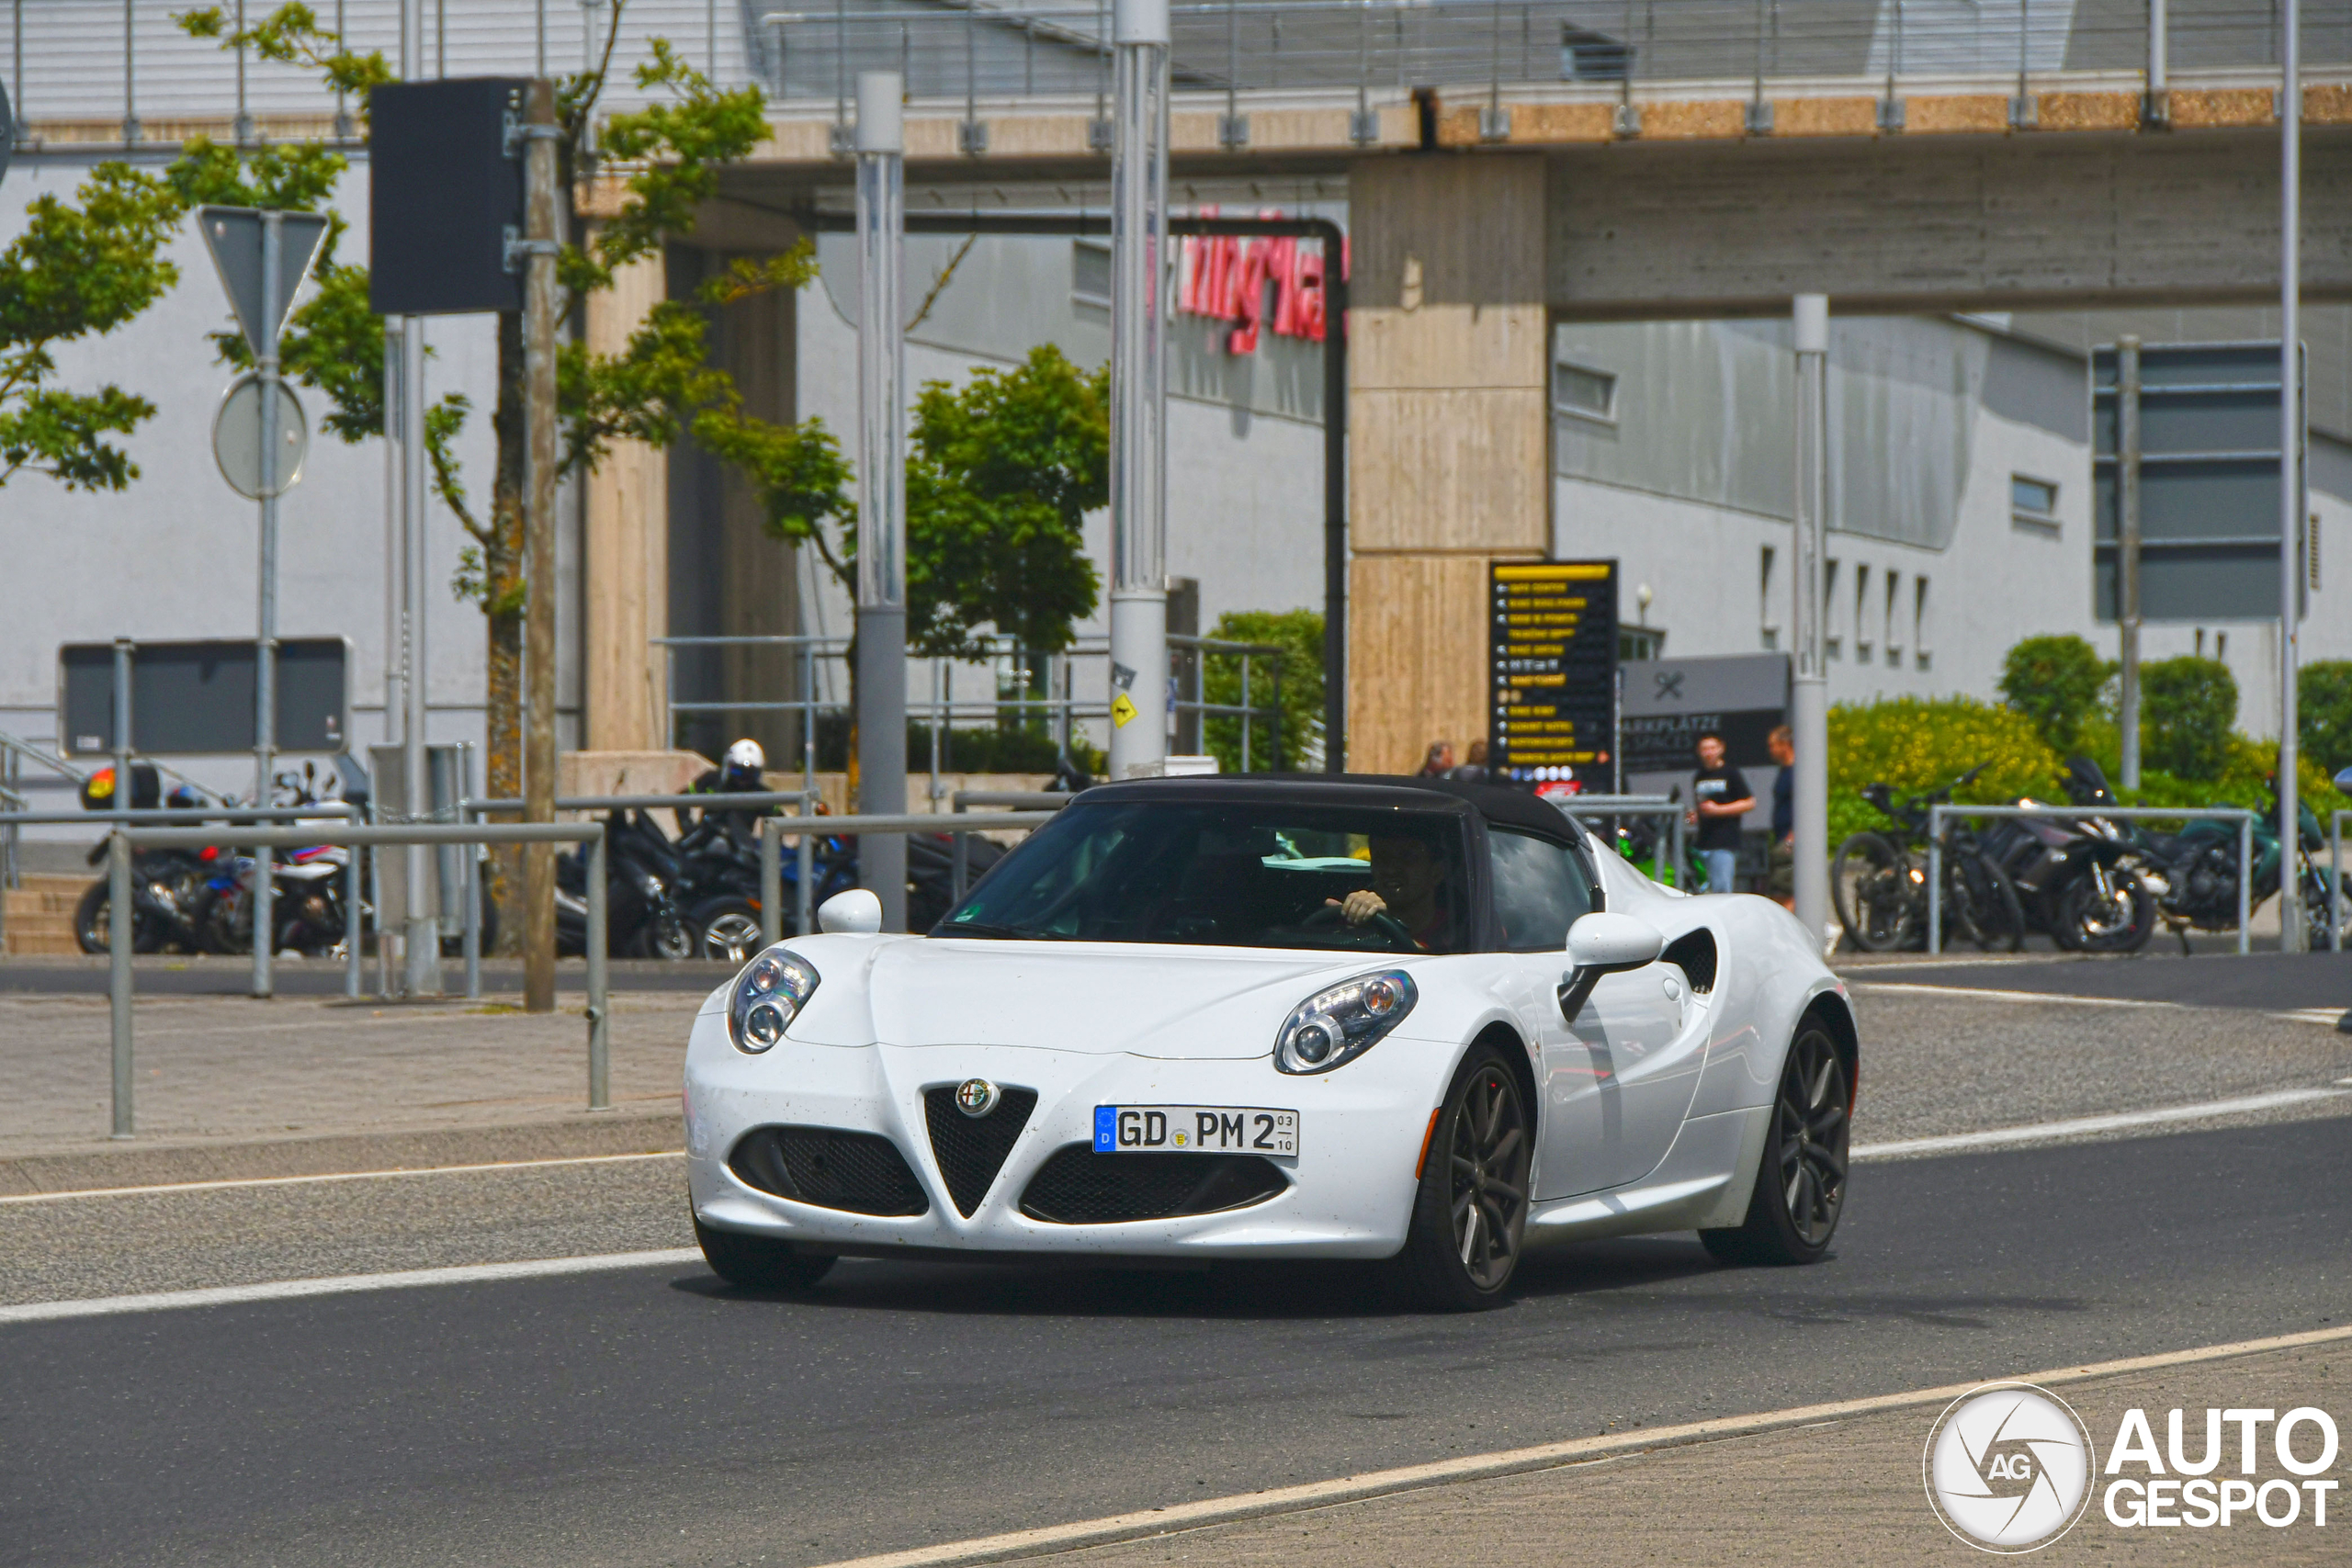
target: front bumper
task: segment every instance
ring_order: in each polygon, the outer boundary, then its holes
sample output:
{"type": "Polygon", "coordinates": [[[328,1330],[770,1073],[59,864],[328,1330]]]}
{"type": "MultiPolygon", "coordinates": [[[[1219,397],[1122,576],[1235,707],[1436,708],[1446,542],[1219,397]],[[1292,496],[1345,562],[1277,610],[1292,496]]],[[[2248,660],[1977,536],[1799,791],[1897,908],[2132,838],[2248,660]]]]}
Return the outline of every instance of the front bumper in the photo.
{"type": "Polygon", "coordinates": [[[1269,1056],[1248,1059],[1172,1059],[1015,1046],[839,1047],[785,1043],[756,1057],[735,1050],[719,1012],[698,1016],[688,1050],[684,1086],[690,1189],[693,1210],[706,1224],[856,1254],[922,1250],[1170,1258],[1224,1257],[1374,1258],[1393,1256],[1405,1242],[1422,1142],[1458,1048],[1393,1037],[1335,1073],[1302,1077],[1277,1073],[1269,1056]],[[1065,1146],[1091,1144],[1094,1106],[1110,1102],[1295,1108],[1300,1114],[1299,1154],[1275,1160],[1290,1186],[1251,1205],[1203,1215],[1072,1225],[1037,1220],[1021,1213],[1021,1195],[1041,1166],[1065,1146]],[[745,1183],[726,1163],[738,1140],[753,1129],[782,1124],[877,1134],[894,1143],[930,1200],[927,1213],[907,1218],[849,1213],[777,1196],[745,1183]],[[974,1077],[1037,1092],[1037,1105],[971,1216],[958,1213],[930,1142],[923,1091],[974,1077]]]}

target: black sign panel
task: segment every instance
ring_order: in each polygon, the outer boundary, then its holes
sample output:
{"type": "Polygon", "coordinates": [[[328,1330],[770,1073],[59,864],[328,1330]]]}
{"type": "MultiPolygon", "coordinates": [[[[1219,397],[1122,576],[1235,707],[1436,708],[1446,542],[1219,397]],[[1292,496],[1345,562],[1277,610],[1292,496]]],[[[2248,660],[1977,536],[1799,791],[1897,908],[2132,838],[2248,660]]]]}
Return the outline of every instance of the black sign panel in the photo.
{"type": "Polygon", "coordinates": [[[1590,780],[1608,769],[1616,748],[1617,562],[1495,563],[1490,569],[1489,767],[1498,780],[1535,784],[1575,778],[1590,780]]]}
{"type": "Polygon", "coordinates": [[[505,238],[510,226],[519,234],[524,221],[524,159],[506,151],[505,128],[510,110],[519,118],[526,78],[456,78],[382,85],[370,93],[370,310],[379,314],[433,314],[521,310],[524,276],[505,266],[505,238]]]}
{"type": "Polygon", "coordinates": [[[1770,653],[1682,660],[1630,661],[1624,664],[1621,745],[1625,773],[1688,773],[1696,767],[1695,749],[1699,735],[1713,731],[1724,739],[1728,762],[1742,768],[1772,766],[1767,740],[1773,729],[1787,722],[1791,669],[1786,654],[1770,653]]]}
{"type": "MultiPolygon", "coordinates": [[[[220,640],[141,643],[134,650],[132,676],[132,750],[152,756],[225,754],[250,751],[254,744],[255,653],[253,640],[220,640]]],[[[276,749],[288,753],[344,751],[348,733],[348,643],[338,637],[280,640],[277,658],[276,749]]],[[[110,643],[68,644],[61,648],[58,736],[67,755],[104,754],[113,750],[113,648],[110,643]]]]}

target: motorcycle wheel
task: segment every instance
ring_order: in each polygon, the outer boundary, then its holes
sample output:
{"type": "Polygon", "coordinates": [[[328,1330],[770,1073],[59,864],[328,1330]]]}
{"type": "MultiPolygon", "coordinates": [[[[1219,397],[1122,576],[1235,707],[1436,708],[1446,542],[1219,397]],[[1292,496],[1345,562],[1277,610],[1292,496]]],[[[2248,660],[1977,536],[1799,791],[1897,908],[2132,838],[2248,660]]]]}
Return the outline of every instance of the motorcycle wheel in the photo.
{"type": "Polygon", "coordinates": [[[2328,951],[2332,928],[2340,938],[2352,938],[2352,895],[2340,889],[2331,900],[2326,874],[2316,870],[2305,870],[2302,878],[2302,895],[2307,930],[2307,949],[2312,952],[2328,951]]]}
{"type": "Polygon", "coordinates": [[[1984,952],[2020,950],[2024,933],[2024,914],[2013,884],[2000,866],[1982,855],[1971,858],[1955,854],[1946,857],[1944,904],[1949,934],[1957,934],[1984,952]]]}
{"type": "Polygon", "coordinates": [[[1841,843],[1833,861],[1831,885],[1834,904],[1847,940],[1864,952],[1891,951],[1917,945],[1924,934],[1915,897],[1910,857],[1883,835],[1866,832],[1852,835],[1841,843]]]}
{"type": "MultiPolygon", "coordinates": [[[[111,952],[110,905],[110,882],[102,880],[88,887],[78,903],[74,919],[74,930],[78,945],[84,953],[102,955],[111,952]]],[[[132,944],[134,953],[150,954],[163,952],[168,943],[157,919],[134,912],[132,944]]]]}
{"type": "Polygon", "coordinates": [[[645,956],[666,962],[682,961],[695,955],[696,945],[693,932],[684,918],[673,908],[665,907],[656,912],[640,935],[645,956]]]}
{"type": "Polygon", "coordinates": [[[688,919],[693,929],[695,957],[738,964],[745,963],[764,946],[759,911],[746,899],[725,896],[699,906],[688,919]]]}
{"type": "Polygon", "coordinates": [[[2112,867],[2113,900],[2101,899],[2092,880],[2084,877],[2070,884],[2062,895],[2053,935],[2069,950],[2106,953],[2139,952],[2151,940],[2157,921],[2156,899],[2140,877],[2127,866],[2112,867]]]}

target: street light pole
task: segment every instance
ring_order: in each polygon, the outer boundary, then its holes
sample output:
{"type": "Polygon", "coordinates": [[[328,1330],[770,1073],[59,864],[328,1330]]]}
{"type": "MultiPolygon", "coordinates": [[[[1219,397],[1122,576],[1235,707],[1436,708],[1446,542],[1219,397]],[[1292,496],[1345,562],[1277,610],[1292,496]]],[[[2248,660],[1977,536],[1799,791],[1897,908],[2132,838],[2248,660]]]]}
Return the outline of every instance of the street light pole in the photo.
{"type": "MultiPolygon", "coordinates": [[[[278,398],[280,375],[279,328],[286,303],[277,297],[281,280],[282,211],[267,209],[262,212],[261,317],[256,358],[261,399],[259,489],[258,604],[255,676],[255,804],[266,808],[273,804],[272,779],[275,754],[277,574],[280,441],[278,398]]],[[[275,927],[273,852],[267,845],[256,846],[254,859],[252,996],[265,999],[274,993],[275,927]]]]}
{"type": "MultiPolygon", "coordinates": [[[[404,810],[413,820],[430,818],[431,797],[427,761],[428,667],[426,656],[427,562],[425,519],[426,455],[424,446],[424,317],[408,316],[401,334],[401,421],[403,661],[402,770],[404,810]]],[[[427,888],[435,860],[427,846],[413,843],[404,848],[404,989],[411,996],[435,995],[441,990],[438,925],[427,888]]],[[[401,13],[402,79],[415,82],[426,77],[423,36],[423,0],[405,0],[401,13]]]]}
{"type": "Polygon", "coordinates": [[[2277,791],[2281,850],[2279,908],[2282,953],[2306,951],[2300,882],[2300,808],[2298,770],[2299,604],[2301,581],[2302,491],[2301,468],[2303,424],[2300,344],[2300,149],[2301,123],[2299,0],[2285,0],[2282,6],[2281,173],[2281,375],[2279,734],[2277,791]]]}
{"type": "Polygon", "coordinates": [[[1165,267],[1167,228],[1170,24],[1168,0],[1115,0],[1112,246],[1111,484],[1113,582],[1109,633],[1113,688],[1109,763],[1112,779],[1155,775],[1165,770],[1169,684],[1165,579],[1165,267]]]}
{"type": "MultiPolygon", "coordinates": [[[[900,815],[906,811],[905,372],[901,303],[904,149],[901,77],[896,72],[867,72],[857,78],[855,220],[860,261],[858,341],[859,430],[856,642],[859,812],[869,815],[900,815]]],[[[882,904],[882,930],[906,930],[905,836],[876,834],[859,840],[861,882],[882,904]]]]}
{"type": "Polygon", "coordinates": [[[1826,674],[1824,660],[1824,572],[1827,464],[1826,431],[1826,363],[1828,332],[1828,304],[1826,295],[1799,295],[1792,303],[1797,378],[1794,531],[1794,669],[1792,672],[1792,735],[1795,757],[1793,852],[1795,913],[1815,940],[1825,940],[1830,917],[1828,876],[1826,674]]]}

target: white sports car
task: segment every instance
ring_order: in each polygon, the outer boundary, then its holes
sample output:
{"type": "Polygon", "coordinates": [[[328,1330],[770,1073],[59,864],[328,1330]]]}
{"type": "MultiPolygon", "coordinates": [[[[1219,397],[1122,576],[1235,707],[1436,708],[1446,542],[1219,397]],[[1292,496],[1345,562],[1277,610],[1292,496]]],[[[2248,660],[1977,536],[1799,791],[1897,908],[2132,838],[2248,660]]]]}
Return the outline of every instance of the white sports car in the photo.
{"type": "Polygon", "coordinates": [[[1525,1247],[1585,1237],[1692,1229],[1724,1259],[1811,1263],[1826,1255],[1841,1211],[1859,1041],[1847,995],[1795,919],[1762,897],[1683,896],[1651,883],[1566,815],[1525,793],[1444,781],[1306,777],[1136,781],[1089,789],[998,863],[927,935],[882,935],[871,894],[842,894],[822,910],[825,932],[768,948],[703,1004],[686,1053],[685,1118],[694,1225],[712,1269],[741,1286],[806,1289],[841,1256],[1384,1259],[1426,1305],[1474,1309],[1500,1298],[1525,1247]]]}

